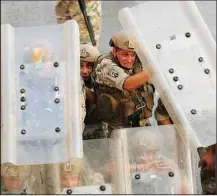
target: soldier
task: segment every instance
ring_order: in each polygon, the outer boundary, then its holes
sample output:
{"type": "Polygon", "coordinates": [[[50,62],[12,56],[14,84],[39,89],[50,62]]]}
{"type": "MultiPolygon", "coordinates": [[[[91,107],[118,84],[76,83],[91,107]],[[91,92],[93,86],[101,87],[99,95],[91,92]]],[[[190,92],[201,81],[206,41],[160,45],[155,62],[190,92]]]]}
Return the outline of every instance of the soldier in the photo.
{"type": "Polygon", "coordinates": [[[152,115],[154,86],[149,83],[149,78],[146,71],[144,71],[134,49],[135,45],[134,39],[125,31],[121,31],[112,37],[110,41],[110,46],[114,48],[111,53],[102,55],[98,58],[96,63],[96,67],[94,71],[93,76],[95,80],[98,85],[97,90],[97,99],[98,115],[103,121],[108,122],[110,131],[110,133],[113,129],[123,127],[137,127],[145,125],[150,125],[148,120],[152,115]]]}
{"type": "MultiPolygon", "coordinates": [[[[136,131],[130,137],[130,142],[128,146],[129,154],[129,158],[132,187],[132,193],[135,194],[189,194],[189,189],[185,177],[183,177],[184,172],[179,169],[177,165],[172,159],[168,158],[164,155],[168,153],[172,149],[164,149],[163,138],[160,133],[155,133],[151,131],[136,131]]],[[[105,168],[105,177],[112,174],[116,169],[114,164],[108,164],[105,168]]]]}
{"type": "MultiPolygon", "coordinates": [[[[216,179],[215,175],[216,165],[216,161],[215,163],[216,157],[215,152],[216,144],[212,144],[214,145],[209,146],[206,148],[202,147],[198,148],[198,151],[200,156],[199,167],[201,167],[200,177],[201,177],[202,194],[216,194],[216,179]]],[[[159,125],[166,125],[173,124],[173,122],[170,116],[160,98],[158,101],[158,105],[155,111],[155,117],[159,125]]]]}
{"type": "MultiPolygon", "coordinates": [[[[87,28],[84,18],[81,11],[79,7],[79,4],[77,0],[69,1],[59,0],[61,1],[57,1],[57,3],[55,7],[55,10],[58,24],[59,23],[63,23],[67,20],[71,20],[72,19],[76,20],[79,25],[80,33],[80,40],[81,44],[90,43],[91,43],[90,37],[87,28]]],[[[89,16],[91,24],[92,24],[96,42],[99,47],[100,34],[101,32],[101,1],[99,1],[85,0],[87,11],[87,15],[89,16]]]]}
{"type": "Polygon", "coordinates": [[[67,163],[62,163],[60,167],[60,174],[61,180],[60,178],[61,184],[61,188],[71,188],[79,186],[86,186],[103,184],[104,182],[103,176],[99,173],[95,173],[93,169],[90,166],[85,156],[83,159],[74,159],[71,161],[67,163]]]}
{"type": "Polygon", "coordinates": [[[83,168],[83,161],[79,159],[75,159],[67,163],[61,163],[60,166],[61,169],[60,170],[61,173],[60,174],[61,179],[60,180],[61,184],[61,188],[66,188],[79,186],[79,182],[80,182],[81,175],[83,168]]]}
{"type": "Polygon", "coordinates": [[[82,138],[86,139],[91,138],[91,139],[104,137],[103,131],[102,128],[103,127],[102,122],[98,119],[96,111],[96,96],[94,91],[95,89],[95,82],[92,77],[91,75],[93,71],[94,63],[96,59],[99,55],[99,52],[97,48],[89,44],[82,44],[80,48],[80,58],[81,64],[80,69],[80,73],[83,79],[85,84],[86,98],[86,109],[87,113],[84,121],[85,125],[84,137],[82,138]]]}
{"type": "Polygon", "coordinates": [[[34,183],[35,179],[34,176],[31,176],[31,170],[30,166],[16,166],[10,163],[5,163],[1,165],[1,194],[33,194],[32,191],[32,187],[34,183]]]}

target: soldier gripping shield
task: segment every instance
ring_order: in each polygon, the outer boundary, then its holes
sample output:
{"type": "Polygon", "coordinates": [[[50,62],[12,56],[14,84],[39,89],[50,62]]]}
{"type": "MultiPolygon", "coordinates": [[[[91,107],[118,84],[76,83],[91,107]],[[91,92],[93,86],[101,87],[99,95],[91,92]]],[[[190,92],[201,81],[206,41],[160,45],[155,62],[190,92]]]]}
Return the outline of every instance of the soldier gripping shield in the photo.
{"type": "MultiPolygon", "coordinates": [[[[187,179],[184,174],[185,171],[180,170],[176,162],[171,155],[171,150],[175,150],[166,148],[163,142],[163,135],[159,132],[157,133],[152,130],[146,130],[138,131],[133,128],[132,131],[132,135],[130,130],[122,130],[127,132],[129,140],[128,146],[129,158],[129,165],[131,180],[132,194],[186,194],[191,193],[187,184],[187,179]]],[[[111,179],[111,175],[117,170],[115,164],[107,164],[104,169],[105,175],[109,181],[111,179]]],[[[125,161],[123,164],[127,164],[125,161]]]]}
{"type": "Polygon", "coordinates": [[[97,48],[89,44],[82,44],[80,48],[80,64],[81,64],[80,68],[80,72],[81,76],[83,79],[85,84],[86,100],[86,108],[87,112],[84,121],[85,124],[84,139],[93,138],[91,139],[104,137],[103,131],[102,127],[103,127],[102,123],[98,118],[96,108],[96,103],[95,86],[95,82],[92,76],[91,75],[93,71],[95,59],[99,56],[99,52],[97,48]]]}
{"type": "Polygon", "coordinates": [[[113,48],[111,53],[102,55],[98,58],[96,62],[96,67],[93,76],[97,84],[97,99],[98,114],[101,119],[109,124],[110,131],[119,127],[137,127],[145,125],[149,125],[148,119],[152,116],[153,102],[154,86],[149,82],[149,78],[146,71],[144,71],[134,49],[135,45],[134,39],[125,31],[121,31],[112,37],[110,41],[110,46],[113,48]]]}
{"type": "MultiPolygon", "coordinates": [[[[198,151],[200,158],[199,164],[198,164],[201,169],[200,175],[201,181],[202,190],[202,194],[216,194],[216,173],[215,175],[216,169],[216,156],[215,152],[216,144],[214,144],[205,148],[203,147],[198,148],[198,151]]],[[[173,124],[173,122],[170,116],[160,98],[158,101],[158,105],[155,111],[155,117],[159,125],[164,125],[173,124]]]]}
{"type": "Polygon", "coordinates": [[[162,194],[185,194],[189,193],[188,186],[184,179],[180,176],[183,175],[181,170],[179,170],[178,165],[171,159],[167,157],[166,153],[159,150],[163,148],[163,136],[159,133],[154,133],[150,131],[144,131],[138,132],[132,135],[131,139],[131,149],[132,155],[130,155],[131,159],[131,165],[135,164],[131,168],[132,175],[133,181],[132,180],[133,186],[133,193],[142,191],[143,195],[147,190],[147,193],[162,194]],[[139,179],[137,178],[139,174],[139,179]]]}
{"type": "MultiPolygon", "coordinates": [[[[78,0],[74,1],[69,1],[59,0],[61,1],[57,1],[57,3],[55,7],[57,22],[60,23],[64,23],[65,21],[73,19],[77,21],[79,25],[80,33],[80,43],[83,44],[87,43],[91,43],[90,36],[88,32],[87,25],[82,14],[82,12],[80,8],[79,7],[79,2],[78,0]]],[[[101,31],[101,1],[87,1],[85,0],[87,15],[89,18],[93,29],[95,41],[96,41],[97,46],[99,46],[100,35],[101,31]]]]}

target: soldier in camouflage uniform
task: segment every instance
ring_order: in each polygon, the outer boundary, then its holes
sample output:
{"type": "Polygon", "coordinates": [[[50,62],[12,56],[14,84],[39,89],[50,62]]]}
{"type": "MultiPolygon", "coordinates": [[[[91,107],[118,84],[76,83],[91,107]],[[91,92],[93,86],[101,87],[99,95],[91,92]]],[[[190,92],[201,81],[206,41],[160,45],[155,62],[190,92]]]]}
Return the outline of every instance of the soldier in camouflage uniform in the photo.
{"type": "Polygon", "coordinates": [[[150,131],[141,131],[134,134],[130,137],[131,143],[131,150],[132,148],[131,155],[131,171],[134,175],[132,175],[134,193],[141,192],[144,194],[188,194],[189,192],[189,188],[187,184],[186,178],[182,176],[183,174],[181,170],[179,169],[177,164],[171,159],[163,155],[168,149],[163,149],[163,136],[159,133],[154,133],[150,131]],[[141,173],[140,179],[135,179],[135,175],[141,173]],[[157,175],[152,179],[151,174],[157,175]],[[171,176],[168,175],[170,172],[171,176]]]}
{"type": "Polygon", "coordinates": [[[61,188],[71,188],[79,186],[83,186],[98,185],[105,183],[104,182],[103,176],[99,173],[95,173],[93,169],[90,166],[85,156],[83,159],[74,159],[67,163],[62,163],[60,166],[61,188]]]}
{"type": "MultiPolygon", "coordinates": [[[[198,148],[198,151],[200,156],[199,167],[201,167],[201,171],[200,175],[201,179],[202,193],[205,194],[216,194],[216,178],[215,174],[216,170],[216,156],[215,152],[216,144],[214,144],[206,148],[202,147],[198,148]]],[[[155,112],[155,117],[159,125],[166,125],[173,124],[173,122],[168,113],[164,105],[161,100],[160,98],[158,101],[158,105],[155,112]]]]}
{"type": "Polygon", "coordinates": [[[31,176],[31,170],[30,166],[16,166],[10,163],[5,163],[1,165],[1,194],[32,194],[32,185],[34,184],[35,178],[34,176],[31,176]]]}
{"type": "MultiPolygon", "coordinates": [[[[76,20],[79,26],[80,32],[80,43],[83,44],[88,43],[92,44],[91,43],[90,37],[86,26],[84,18],[80,9],[79,4],[77,0],[70,1],[60,0],[61,1],[57,1],[55,8],[57,20],[58,23],[63,23],[67,20],[73,19],[76,20]]],[[[91,24],[92,24],[96,42],[98,47],[99,45],[100,36],[101,30],[101,1],[99,1],[85,0],[86,6],[87,14],[90,18],[91,24]]]]}
{"type": "Polygon", "coordinates": [[[134,49],[135,45],[134,39],[128,34],[123,30],[112,37],[110,41],[110,46],[114,48],[111,53],[102,55],[98,58],[96,63],[96,67],[94,71],[93,76],[97,84],[97,99],[98,115],[103,121],[108,122],[109,126],[110,132],[114,129],[125,127],[136,127],[146,125],[150,125],[148,120],[152,115],[152,111],[154,102],[153,100],[154,90],[154,86],[149,83],[149,78],[146,71],[144,71],[134,49]]]}
{"type": "MultiPolygon", "coordinates": [[[[183,174],[184,172],[180,170],[175,162],[171,159],[163,155],[165,155],[169,149],[164,149],[163,138],[160,133],[155,133],[151,131],[136,131],[131,134],[133,135],[127,135],[130,140],[128,147],[129,153],[129,159],[131,176],[132,194],[186,194],[190,193],[185,176],[183,179],[183,174]],[[167,174],[171,173],[171,177],[167,174]],[[139,176],[138,178],[135,176],[139,176]]],[[[114,164],[107,164],[104,171],[106,179],[111,179],[111,173],[117,172],[114,164]]]]}
{"type": "Polygon", "coordinates": [[[83,138],[86,139],[93,139],[100,138],[104,137],[103,131],[102,126],[103,128],[102,122],[98,119],[96,111],[96,96],[94,91],[95,89],[95,82],[91,75],[93,71],[94,63],[96,59],[99,55],[99,52],[97,48],[89,44],[82,44],[80,48],[80,65],[81,63],[80,69],[80,73],[83,79],[85,84],[86,98],[86,112],[87,110],[86,116],[84,121],[85,125],[85,129],[83,134],[83,138]]]}

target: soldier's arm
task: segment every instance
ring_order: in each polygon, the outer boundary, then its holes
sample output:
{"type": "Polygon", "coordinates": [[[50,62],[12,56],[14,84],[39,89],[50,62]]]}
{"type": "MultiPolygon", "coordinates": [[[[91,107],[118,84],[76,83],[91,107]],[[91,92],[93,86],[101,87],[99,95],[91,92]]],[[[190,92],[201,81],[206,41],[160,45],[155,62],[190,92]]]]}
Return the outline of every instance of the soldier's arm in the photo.
{"type": "Polygon", "coordinates": [[[109,59],[103,59],[102,62],[97,65],[94,72],[93,77],[95,79],[96,83],[110,87],[112,87],[116,88],[120,90],[123,90],[123,85],[125,81],[129,76],[129,75],[125,73],[123,69],[119,67],[113,62],[109,59]]]}
{"type": "Polygon", "coordinates": [[[135,90],[142,86],[143,85],[147,82],[149,81],[149,77],[146,72],[143,71],[143,72],[138,73],[132,76],[130,76],[127,78],[126,79],[124,82],[123,87],[124,90],[129,90],[127,91],[135,90]]]}
{"type": "Polygon", "coordinates": [[[68,2],[66,1],[60,0],[58,1],[57,2],[55,8],[56,17],[57,21],[58,24],[62,24],[63,23],[67,20],[71,18],[68,17],[70,17],[68,13],[69,13],[69,9],[68,2]]]}

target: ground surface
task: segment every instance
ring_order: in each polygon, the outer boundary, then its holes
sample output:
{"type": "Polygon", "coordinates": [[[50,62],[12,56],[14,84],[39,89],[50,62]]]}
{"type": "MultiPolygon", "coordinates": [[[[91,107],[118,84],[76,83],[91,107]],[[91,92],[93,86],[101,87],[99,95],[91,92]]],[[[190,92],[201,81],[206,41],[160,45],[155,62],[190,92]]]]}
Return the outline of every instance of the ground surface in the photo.
{"type": "MultiPolygon", "coordinates": [[[[1,24],[10,24],[13,26],[33,26],[49,24],[55,24],[56,22],[54,10],[55,1],[1,1],[1,24]]],[[[105,52],[110,49],[108,45],[109,40],[114,32],[118,32],[121,28],[119,23],[117,19],[117,15],[119,10],[124,7],[130,7],[143,2],[141,1],[103,1],[102,6],[102,11],[103,9],[102,16],[103,16],[102,23],[101,46],[100,47],[101,52],[105,52]]],[[[216,1],[197,1],[196,3],[213,36],[216,40],[216,1]]],[[[200,170],[196,169],[196,176],[197,192],[201,194],[199,175],[199,171],[200,170]]],[[[195,155],[196,160],[199,158],[195,155]]]]}

